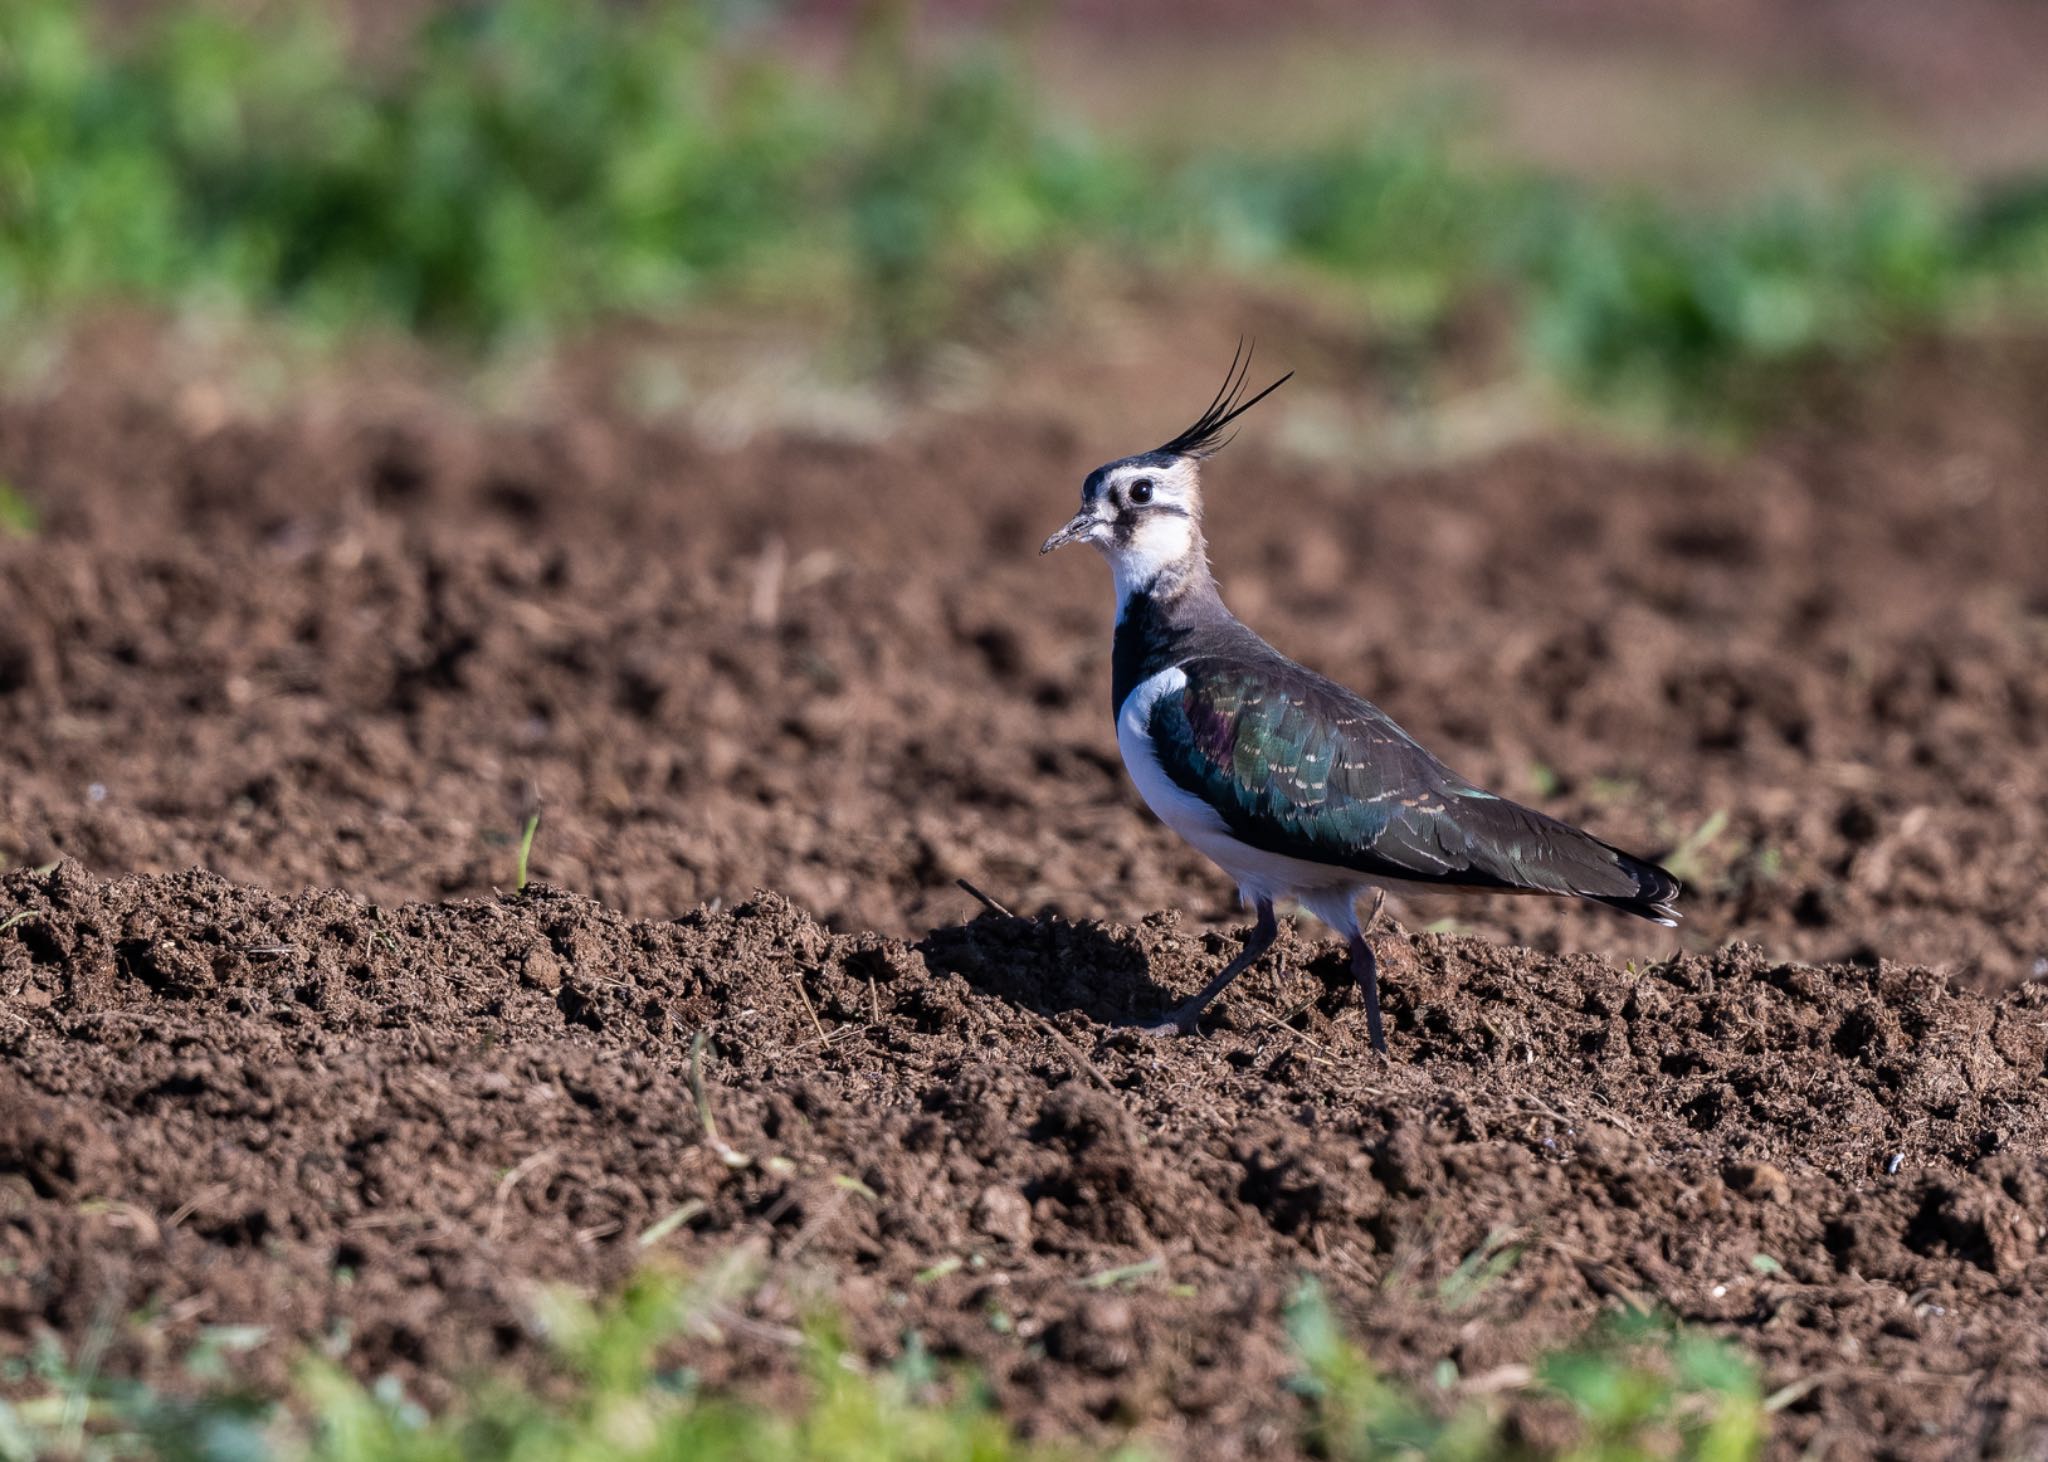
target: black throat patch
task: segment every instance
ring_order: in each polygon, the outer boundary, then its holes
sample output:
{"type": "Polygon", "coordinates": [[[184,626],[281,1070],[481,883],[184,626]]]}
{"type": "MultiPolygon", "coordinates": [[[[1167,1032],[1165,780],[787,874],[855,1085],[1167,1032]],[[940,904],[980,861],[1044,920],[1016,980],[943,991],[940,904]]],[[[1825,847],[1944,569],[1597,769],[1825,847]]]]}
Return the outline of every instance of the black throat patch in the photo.
{"type": "Polygon", "coordinates": [[[1111,712],[1114,719],[1131,690],[1145,680],[1185,658],[1195,631],[1192,626],[1176,623],[1165,602],[1142,591],[1129,599],[1115,630],[1113,642],[1111,712]]]}

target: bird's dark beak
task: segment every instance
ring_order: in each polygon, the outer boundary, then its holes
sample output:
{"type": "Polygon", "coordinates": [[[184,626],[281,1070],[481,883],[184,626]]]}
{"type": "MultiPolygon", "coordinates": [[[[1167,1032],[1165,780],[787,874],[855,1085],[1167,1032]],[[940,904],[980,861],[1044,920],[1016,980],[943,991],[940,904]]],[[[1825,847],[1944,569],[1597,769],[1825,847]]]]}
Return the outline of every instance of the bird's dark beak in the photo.
{"type": "Polygon", "coordinates": [[[1041,546],[1041,554],[1049,553],[1058,548],[1077,541],[1087,541],[1101,522],[1090,509],[1085,508],[1062,527],[1046,539],[1041,546]]]}

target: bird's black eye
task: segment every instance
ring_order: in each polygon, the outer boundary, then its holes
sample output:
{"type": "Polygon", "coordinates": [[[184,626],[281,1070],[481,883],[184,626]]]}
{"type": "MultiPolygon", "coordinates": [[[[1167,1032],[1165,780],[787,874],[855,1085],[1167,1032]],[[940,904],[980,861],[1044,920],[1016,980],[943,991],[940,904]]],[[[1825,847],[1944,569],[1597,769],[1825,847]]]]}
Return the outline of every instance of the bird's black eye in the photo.
{"type": "Polygon", "coordinates": [[[1150,477],[1140,477],[1130,483],[1127,490],[1127,495],[1130,502],[1137,504],[1144,504],[1149,502],[1153,496],[1154,484],[1150,477]]]}

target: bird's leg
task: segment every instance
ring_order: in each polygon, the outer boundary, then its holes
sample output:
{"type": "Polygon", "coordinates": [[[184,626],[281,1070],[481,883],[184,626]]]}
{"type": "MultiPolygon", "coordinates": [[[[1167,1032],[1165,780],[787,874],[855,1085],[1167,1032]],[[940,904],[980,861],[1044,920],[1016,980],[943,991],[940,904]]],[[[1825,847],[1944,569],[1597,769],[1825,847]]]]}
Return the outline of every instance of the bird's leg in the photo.
{"type": "Polygon", "coordinates": [[[1277,938],[1277,922],[1272,901],[1261,899],[1257,905],[1257,920],[1238,955],[1195,997],[1172,1010],[1157,1024],[1149,1028],[1155,1031],[1193,1034],[1197,1032],[1199,1018],[1203,1011],[1229,984],[1267,952],[1277,938]]]}
{"type": "Polygon", "coordinates": [[[1385,902],[1385,889],[1375,889],[1375,903],[1359,932],[1352,934],[1350,952],[1353,971],[1366,1010],[1369,1038],[1374,1049],[1383,1055],[1387,1052],[1382,1023],[1375,955],[1366,934],[1377,922],[1385,902]]]}
{"type": "Polygon", "coordinates": [[[1366,1013],[1369,1037],[1374,1050],[1384,1055],[1387,1050],[1382,1025],[1375,957],[1371,946],[1362,933],[1352,935],[1350,952],[1353,972],[1362,997],[1366,1013]]]}

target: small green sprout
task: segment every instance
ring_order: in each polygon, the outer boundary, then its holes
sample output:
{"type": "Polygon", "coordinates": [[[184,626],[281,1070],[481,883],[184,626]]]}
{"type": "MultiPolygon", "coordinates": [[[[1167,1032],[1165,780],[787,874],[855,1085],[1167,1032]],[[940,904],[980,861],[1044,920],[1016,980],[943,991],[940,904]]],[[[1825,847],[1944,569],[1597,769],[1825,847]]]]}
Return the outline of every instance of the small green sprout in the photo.
{"type": "Polygon", "coordinates": [[[528,884],[530,855],[541,818],[540,812],[537,807],[526,819],[518,847],[515,877],[515,893],[523,893],[528,884]]]}
{"type": "Polygon", "coordinates": [[[0,539],[32,540],[40,533],[41,517],[34,504],[6,479],[0,479],[0,539]]]}

